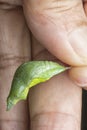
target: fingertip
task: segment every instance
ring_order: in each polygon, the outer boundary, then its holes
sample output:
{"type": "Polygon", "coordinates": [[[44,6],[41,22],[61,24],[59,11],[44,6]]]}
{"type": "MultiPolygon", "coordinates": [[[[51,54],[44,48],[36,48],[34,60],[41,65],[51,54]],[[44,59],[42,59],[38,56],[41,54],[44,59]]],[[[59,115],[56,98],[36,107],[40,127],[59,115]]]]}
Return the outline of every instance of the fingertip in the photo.
{"type": "Polygon", "coordinates": [[[71,78],[75,83],[77,85],[83,88],[86,88],[87,84],[87,67],[73,67],[69,70],[69,74],[71,78]]]}

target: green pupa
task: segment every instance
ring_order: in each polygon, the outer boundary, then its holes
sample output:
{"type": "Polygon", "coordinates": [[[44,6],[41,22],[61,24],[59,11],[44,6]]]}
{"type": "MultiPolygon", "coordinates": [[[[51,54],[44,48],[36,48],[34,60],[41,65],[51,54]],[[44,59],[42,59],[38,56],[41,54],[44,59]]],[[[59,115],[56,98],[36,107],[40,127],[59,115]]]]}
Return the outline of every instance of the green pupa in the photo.
{"type": "Polygon", "coordinates": [[[47,61],[31,61],[26,63],[25,63],[19,66],[15,73],[12,83],[11,89],[9,95],[7,99],[7,110],[10,110],[15,104],[21,100],[25,100],[26,99],[30,88],[42,82],[44,82],[48,80],[55,75],[56,75],[68,69],[68,67],[62,66],[55,62],[47,61]]]}

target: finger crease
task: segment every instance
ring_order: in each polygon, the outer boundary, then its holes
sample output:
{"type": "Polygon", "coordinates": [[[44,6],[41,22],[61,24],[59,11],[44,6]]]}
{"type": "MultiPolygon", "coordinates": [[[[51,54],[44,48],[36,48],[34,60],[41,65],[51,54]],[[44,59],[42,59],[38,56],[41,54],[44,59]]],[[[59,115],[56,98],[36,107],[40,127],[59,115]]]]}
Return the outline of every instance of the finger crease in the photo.
{"type": "MultiPolygon", "coordinates": [[[[41,113],[43,112],[39,113],[34,116],[33,117],[31,121],[32,121],[36,122],[39,118],[39,116],[41,120],[41,116],[43,116],[49,118],[49,120],[53,120],[53,118],[55,115],[60,118],[61,119],[62,119],[65,118],[67,122],[67,118],[69,120],[71,117],[75,123],[76,124],[80,124],[80,122],[74,115],[66,113],[58,112],[51,112],[41,113]],[[57,115],[58,115],[59,116],[57,116],[57,115]],[[61,117],[62,117],[63,118],[61,118],[61,117]]],[[[42,124],[43,126],[47,126],[47,122],[46,124],[42,124]]],[[[36,123],[36,125],[37,125],[37,124],[36,123]]]]}
{"type": "Polygon", "coordinates": [[[22,63],[29,60],[29,57],[27,56],[18,56],[7,54],[4,54],[0,55],[0,69],[4,69],[10,66],[11,66],[15,65],[19,63],[22,63]]]}
{"type": "Polygon", "coordinates": [[[26,121],[21,121],[23,120],[19,121],[21,120],[15,120],[11,119],[13,120],[9,119],[0,119],[0,122],[8,122],[6,123],[10,122],[14,122],[21,123],[26,123],[26,121]]]}

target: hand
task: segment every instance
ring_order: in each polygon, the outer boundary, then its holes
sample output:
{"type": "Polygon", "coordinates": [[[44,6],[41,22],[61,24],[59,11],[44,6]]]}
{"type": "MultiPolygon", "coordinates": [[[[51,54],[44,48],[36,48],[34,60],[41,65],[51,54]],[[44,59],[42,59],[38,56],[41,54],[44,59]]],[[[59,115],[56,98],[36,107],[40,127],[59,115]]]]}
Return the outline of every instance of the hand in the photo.
{"type": "Polygon", "coordinates": [[[72,1],[70,0],[61,0],[63,1],[59,0],[54,1],[50,0],[41,0],[43,1],[37,0],[36,1],[30,0],[24,0],[24,10],[27,21],[29,27],[32,31],[34,35],[50,52],[63,62],[72,66],[75,66],[70,70],[69,74],[75,81],[79,86],[87,87],[87,66],[86,68],[87,62],[87,38],[86,34],[87,30],[87,18],[86,16],[87,8],[86,0],[84,2],[84,7],[83,5],[83,1],[81,0],[72,1]],[[79,66],[78,68],[76,67],[79,66]]]}
{"type": "MultiPolygon", "coordinates": [[[[44,7],[51,5],[57,5],[56,1],[54,3],[44,0],[43,2],[36,4],[40,1],[35,2],[31,1],[27,1],[22,5],[21,1],[17,3],[20,5],[24,6],[23,7],[29,28],[33,33],[37,39],[36,40],[28,29],[27,25],[26,25],[24,17],[22,8],[18,6],[11,5],[5,5],[1,11],[0,9],[0,40],[1,38],[0,47],[0,70],[1,76],[0,87],[1,85],[0,94],[0,119],[1,121],[0,126],[1,130],[9,130],[14,128],[17,130],[21,130],[28,129],[29,120],[28,115],[28,107],[27,102],[21,102],[14,107],[10,112],[6,112],[6,99],[9,92],[13,75],[17,67],[23,62],[29,60],[55,60],[55,57],[50,54],[45,48],[46,48],[59,59],[64,62],[70,65],[75,66],[86,66],[86,62],[84,62],[84,57],[83,55],[85,51],[81,49],[82,53],[78,55],[78,51],[74,52],[72,48],[74,44],[74,50],[83,46],[80,46],[78,39],[79,38],[75,39],[75,34],[77,35],[78,31],[84,31],[84,27],[79,27],[77,23],[86,23],[86,17],[82,7],[82,1],[78,0],[79,6],[75,6],[78,4],[74,0],[74,2],[67,0],[66,5],[64,9],[56,11],[57,8],[52,9],[48,9],[44,10],[44,7]],[[63,16],[69,17],[71,19],[61,20],[64,18],[63,16]],[[72,44],[68,44],[70,39],[72,42],[72,44]],[[39,45],[38,41],[43,44],[44,45],[39,45]],[[72,11],[67,8],[72,7],[72,11]],[[75,21],[72,20],[75,15],[75,21]],[[5,8],[9,8],[6,11],[5,8]],[[82,55],[81,59],[79,55],[82,55]],[[57,14],[56,12],[61,12],[57,14]],[[69,16],[74,16],[72,18],[69,16]],[[40,4],[39,8],[38,4],[40,4]],[[72,40],[76,40],[74,42],[72,40]],[[78,43],[79,45],[75,45],[78,43]],[[77,13],[80,12],[80,14],[77,13]],[[45,24],[45,26],[42,25],[45,24]]],[[[81,89],[71,81],[66,71],[66,73],[56,76],[47,82],[39,85],[30,90],[29,102],[31,126],[31,130],[35,130],[58,129],[63,130],[61,129],[68,130],[80,130],[81,114],[81,89]]],[[[72,76],[77,74],[76,80],[81,77],[80,73],[82,68],[82,76],[84,76],[84,68],[86,72],[86,67],[75,67],[69,72],[72,76]],[[71,73],[74,72],[74,74],[71,73]]],[[[82,85],[81,80],[79,85],[82,85]]],[[[61,5],[66,2],[62,2],[61,5]]],[[[83,41],[83,45],[86,43],[83,41]]],[[[16,0],[14,4],[16,5],[16,0]]],[[[84,24],[79,24],[82,25],[84,24]]],[[[86,73],[85,76],[86,78],[86,73]]]]}

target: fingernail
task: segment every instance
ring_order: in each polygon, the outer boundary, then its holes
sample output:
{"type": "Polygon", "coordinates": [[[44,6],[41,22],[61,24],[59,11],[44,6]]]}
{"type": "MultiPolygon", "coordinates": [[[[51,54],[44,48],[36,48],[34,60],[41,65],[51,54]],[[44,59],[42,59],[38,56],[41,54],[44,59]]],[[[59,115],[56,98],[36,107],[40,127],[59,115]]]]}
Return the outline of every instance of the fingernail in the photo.
{"type": "Polygon", "coordinates": [[[76,31],[72,31],[69,35],[69,40],[71,45],[73,49],[81,59],[85,65],[86,63],[87,65],[87,27],[79,27],[81,28],[74,30],[76,31]]]}

